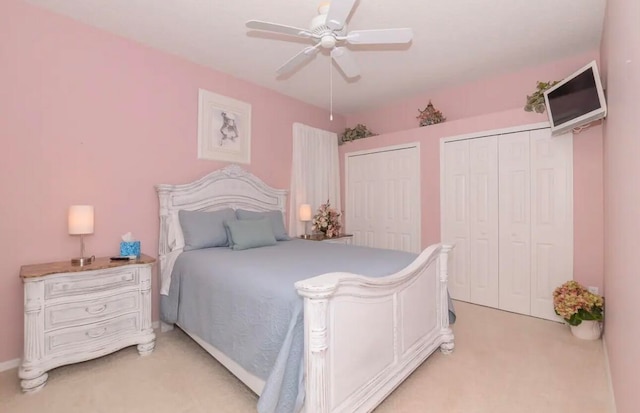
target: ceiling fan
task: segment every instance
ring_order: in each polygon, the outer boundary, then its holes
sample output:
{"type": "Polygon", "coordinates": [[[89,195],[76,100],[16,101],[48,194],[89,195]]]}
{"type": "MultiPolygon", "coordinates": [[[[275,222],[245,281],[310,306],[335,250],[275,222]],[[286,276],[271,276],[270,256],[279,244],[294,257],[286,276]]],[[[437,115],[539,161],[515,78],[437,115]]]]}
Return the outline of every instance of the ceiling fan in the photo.
{"type": "Polygon", "coordinates": [[[306,38],[315,44],[304,49],[275,71],[280,75],[288,73],[310,60],[323,48],[329,50],[332,58],[347,78],[353,78],[360,75],[360,70],[350,50],[342,44],[366,45],[373,44],[403,44],[412,41],[413,33],[411,28],[347,31],[346,20],[351,12],[357,0],[334,0],[320,4],[318,11],[319,15],[311,19],[310,29],[305,29],[279,24],[254,20],[247,21],[246,26],[251,29],[267,31],[306,38]]]}

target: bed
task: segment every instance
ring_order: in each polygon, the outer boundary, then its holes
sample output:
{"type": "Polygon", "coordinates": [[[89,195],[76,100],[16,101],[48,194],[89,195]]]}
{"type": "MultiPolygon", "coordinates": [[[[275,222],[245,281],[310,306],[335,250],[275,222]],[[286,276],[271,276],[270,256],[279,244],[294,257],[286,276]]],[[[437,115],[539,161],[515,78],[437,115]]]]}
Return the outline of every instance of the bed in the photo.
{"type": "Polygon", "coordinates": [[[452,246],[438,244],[430,246],[418,255],[400,252],[301,240],[279,241],[275,245],[238,251],[227,248],[208,248],[185,252],[178,211],[217,211],[229,208],[252,211],[279,211],[285,216],[287,192],[270,187],[253,175],[232,164],[189,184],[156,186],[160,203],[159,265],[161,282],[161,319],[164,332],[176,324],[260,397],[257,408],[258,412],[367,412],[372,410],[436,349],[448,354],[454,349],[454,336],[451,329],[447,288],[447,258],[452,246]]]}

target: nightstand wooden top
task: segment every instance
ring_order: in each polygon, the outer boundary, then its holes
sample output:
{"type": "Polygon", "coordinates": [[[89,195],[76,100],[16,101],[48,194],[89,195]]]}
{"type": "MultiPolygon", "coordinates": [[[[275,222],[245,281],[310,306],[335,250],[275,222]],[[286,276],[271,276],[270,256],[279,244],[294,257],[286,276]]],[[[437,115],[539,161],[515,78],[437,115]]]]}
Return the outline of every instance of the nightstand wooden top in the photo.
{"type": "Polygon", "coordinates": [[[92,264],[83,266],[75,266],[71,265],[71,260],[31,265],[25,265],[21,267],[20,274],[20,278],[30,278],[41,277],[47,275],[62,273],[79,272],[104,269],[136,264],[150,264],[155,263],[156,259],[147,255],[141,254],[140,258],[131,260],[115,261],[111,261],[109,257],[104,257],[96,258],[92,264]]]}
{"type": "Polygon", "coordinates": [[[301,236],[300,239],[316,241],[333,240],[342,238],[346,238],[353,237],[353,234],[341,234],[338,236],[329,238],[322,235],[312,234],[314,235],[309,235],[309,237],[305,238],[301,236]]]}

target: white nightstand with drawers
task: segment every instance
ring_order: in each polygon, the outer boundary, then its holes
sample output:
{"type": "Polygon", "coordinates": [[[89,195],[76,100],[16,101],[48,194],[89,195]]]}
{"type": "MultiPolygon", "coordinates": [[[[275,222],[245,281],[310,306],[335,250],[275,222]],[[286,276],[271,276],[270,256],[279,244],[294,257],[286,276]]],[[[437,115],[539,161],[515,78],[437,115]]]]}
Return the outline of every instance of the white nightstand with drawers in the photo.
{"type": "Polygon", "coordinates": [[[143,255],[139,259],[127,261],[112,261],[108,258],[98,258],[92,264],[81,267],[71,265],[69,261],[23,266],[20,273],[24,286],[24,355],[19,371],[23,391],[28,392],[39,390],[45,385],[48,377],[47,371],[59,366],[84,361],[102,356],[131,345],[137,345],[140,355],[150,354],[154,350],[155,340],[151,319],[151,268],[156,259],[143,255]]]}

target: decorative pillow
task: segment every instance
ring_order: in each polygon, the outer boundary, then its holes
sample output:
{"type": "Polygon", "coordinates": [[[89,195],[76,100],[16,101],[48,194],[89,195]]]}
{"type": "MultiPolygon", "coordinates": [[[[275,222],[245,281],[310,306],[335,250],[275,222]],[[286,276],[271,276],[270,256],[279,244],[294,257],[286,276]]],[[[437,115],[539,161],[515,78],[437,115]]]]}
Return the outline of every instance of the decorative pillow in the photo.
{"type": "Polygon", "coordinates": [[[225,224],[229,231],[231,247],[235,250],[242,250],[274,245],[276,244],[276,239],[274,235],[271,222],[268,218],[253,220],[234,220],[226,221],[225,224]]]}
{"type": "Polygon", "coordinates": [[[235,212],[230,208],[208,212],[204,211],[195,211],[179,210],[179,218],[181,227],[184,238],[184,251],[214,247],[224,247],[229,246],[229,242],[226,229],[224,225],[225,221],[231,221],[236,220],[235,212]]]}
{"type": "Polygon", "coordinates": [[[291,240],[287,233],[284,223],[284,220],[282,212],[278,210],[264,211],[261,212],[238,209],[236,213],[238,220],[255,220],[264,218],[268,218],[271,222],[274,235],[277,241],[282,241],[291,240]]]}

